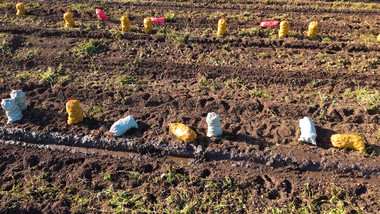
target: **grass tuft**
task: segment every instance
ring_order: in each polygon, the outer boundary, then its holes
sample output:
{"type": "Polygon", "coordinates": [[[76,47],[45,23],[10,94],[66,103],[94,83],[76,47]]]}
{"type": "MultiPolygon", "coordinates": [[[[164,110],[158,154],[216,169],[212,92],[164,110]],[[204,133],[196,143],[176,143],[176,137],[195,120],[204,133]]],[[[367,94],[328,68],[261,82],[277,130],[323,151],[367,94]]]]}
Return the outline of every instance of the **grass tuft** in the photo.
{"type": "Polygon", "coordinates": [[[371,89],[358,87],[353,91],[347,92],[343,94],[343,96],[354,100],[355,102],[369,106],[375,105],[379,103],[380,103],[380,91],[376,89],[371,89]]]}

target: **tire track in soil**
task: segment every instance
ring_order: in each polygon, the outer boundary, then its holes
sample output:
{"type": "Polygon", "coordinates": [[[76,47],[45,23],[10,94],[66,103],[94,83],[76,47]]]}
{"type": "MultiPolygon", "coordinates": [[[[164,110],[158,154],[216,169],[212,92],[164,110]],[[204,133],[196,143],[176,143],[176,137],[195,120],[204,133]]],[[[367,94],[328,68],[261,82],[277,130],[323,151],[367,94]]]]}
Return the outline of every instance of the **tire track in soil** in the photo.
{"type": "MultiPolygon", "coordinates": [[[[141,188],[146,182],[136,182],[128,176],[129,172],[136,172],[150,180],[149,177],[160,177],[163,173],[167,173],[167,166],[172,166],[174,172],[183,175],[190,176],[196,180],[192,194],[203,194],[205,185],[210,180],[222,186],[225,176],[232,178],[236,183],[237,191],[244,191],[251,199],[246,202],[249,210],[256,210],[257,206],[281,207],[285,204],[293,202],[295,197],[302,196],[306,182],[311,191],[325,194],[322,198],[330,198],[331,185],[341,187],[348,193],[348,197],[354,197],[353,206],[359,206],[361,210],[371,213],[376,213],[378,206],[375,201],[378,195],[377,186],[379,181],[373,176],[360,177],[356,174],[336,171],[315,172],[311,171],[304,172],[288,167],[275,169],[269,166],[243,161],[213,161],[188,165],[180,164],[173,164],[173,160],[164,159],[156,156],[115,157],[114,155],[96,155],[91,152],[87,153],[84,148],[81,152],[70,153],[71,149],[62,151],[47,149],[38,149],[38,145],[27,144],[18,146],[0,144],[0,153],[4,161],[0,169],[7,173],[2,178],[2,188],[8,190],[15,184],[27,185],[28,179],[45,175],[50,176],[49,184],[73,187],[80,191],[84,191],[95,194],[112,184],[116,192],[127,189],[133,194],[141,194],[141,188]],[[104,173],[110,174],[116,180],[104,181],[104,173]]],[[[37,206],[35,201],[23,203],[17,208],[10,211],[21,213],[36,211],[61,213],[70,211],[70,204],[58,202],[54,203],[49,200],[39,200],[37,206]]],[[[148,195],[158,203],[166,203],[168,186],[153,185],[152,184],[148,195]]],[[[105,209],[103,205],[96,204],[89,209],[85,208],[83,212],[105,209]]],[[[8,203],[7,198],[3,196],[3,202],[8,203]]],[[[1,208],[6,211],[9,209],[1,208]]]]}
{"type": "Polygon", "coordinates": [[[107,138],[95,138],[91,136],[72,136],[54,132],[49,133],[37,131],[27,131],[17,128],[10,128],[0,127],[1,142],[5,144],[28,146],[24,142],[40,145],[46,149],[60,150],[60,148],[54,148],[55,145],[60,146],[69,146],[62,149],[77,150],[79,149],[69,147],[77,147],[90,148],[84,153],[102,153],[102,150],[109,150],[117,152],[129,152],[143,154],[170,156],[194,159],[194,163],[228,160],[237,161],[248,161],[253,163],[266,165],[276,169],[277,168],[286,167],[295,169],[302,172],[311,171],[335,171],[339,173],[346,173],[355,174],[359,177],[365,176],[376,175],[380,172],[380,170],[376,165],[376,159],[366,159],[348,158],[343,161],[338,161],[342,159],[319,153],[324,149],[315,147],[311,149],[295,150],[290,152],[278,150],[264,151],[260,151],[249,148],[240,147],[239,149],[232,148],[228,149],[212,148],[213,147],[203,148],[199,145],[187,144],[184,146],[180,144],[172,143],[143,142],[144,144],[130,140],[123,139],[119,140],[107,138]]]}

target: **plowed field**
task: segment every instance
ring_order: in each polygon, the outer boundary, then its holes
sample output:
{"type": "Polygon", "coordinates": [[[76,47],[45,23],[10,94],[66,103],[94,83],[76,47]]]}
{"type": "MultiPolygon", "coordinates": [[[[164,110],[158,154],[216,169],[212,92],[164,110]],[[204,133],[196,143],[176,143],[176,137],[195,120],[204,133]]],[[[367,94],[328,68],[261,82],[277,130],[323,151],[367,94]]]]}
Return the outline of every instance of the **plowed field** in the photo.
{"type": "Polygon", "coordinates": [[[380,208],[380,68],[380,44],[376,39],[380,31],[380,4],[372,1],[283,1],[277,0],[137,1],[51,1],[25,2],[27,16],[16,16],[16,1],[5,1],[0,4],[0,98],[8,98],[12,89],[23,89],[28,99],[28,108],[19,122],[8,124],[5,110],[0,112],[0,213],[99,213],[104,212],[149,213],[376,213],[380,208]],[[331,147],[330,136],[336,133],[358,134],[366,140],[366,153],[331,147]],[[298,121],[305,116],[312,118],[317,130],[317,146],[297,142],[300,132],[298,121]],[[108,131],[114,121],[131,114],[140,126],[117,138],[110,137],[108,131]],[[186,144],[170,133],[168,123],[182,122],[197,132],[198,138],[194,143],[186,144]],[[79,101],[86,119],[78,125],[68,125],[65,104],[72,97],[79,101]],[[207,138],[206,114],[214,111],[221,116],[223,137],[207,138]],[[259,28],[261,20],[289,20],[290,30],[287,38],[278,40],[278,28],[259,28]],[[166,23],[154,24],[153,34],[143,34],[143,19],[147,16],[166,17],[166,23]],[[311,39],[306,36],[308,24],[315,20],[319,22],[318,37],[311,39]],[[64,28],[63,14],[68,10],[72,11],[76,24],[75,28],[64,28]],[[222,17],[227,19],[227,35],[223,37],[216,36],[218,19],[222,17]],[[124,33],[120,31],[120,16],[129,14],[132,31],[124,33]],[[102,8],[110,21],[97,20],[95,8],[102,8]]]}

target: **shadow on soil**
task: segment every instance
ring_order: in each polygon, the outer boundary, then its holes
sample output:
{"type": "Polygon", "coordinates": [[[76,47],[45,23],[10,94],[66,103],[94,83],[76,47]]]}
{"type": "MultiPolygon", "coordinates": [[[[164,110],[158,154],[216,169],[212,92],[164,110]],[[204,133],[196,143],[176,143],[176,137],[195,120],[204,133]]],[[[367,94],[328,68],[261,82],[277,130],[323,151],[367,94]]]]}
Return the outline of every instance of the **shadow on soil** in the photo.
{"type": "Polygon", "coordinates": [[[103,125],[103,121],[98,120],[94,118],[91,118],[85,117],[83,121],[84,122],[79,123],[78,126],[80,126],[88,128],[89,130],[93,130],[98,129],[103,125]]]}
{"type": "Polygon", "coordinates": [[[229,140],[241,142],[243,142],[250,145],[257,145],[259,146],[259,150],[264,150],[264,148],[273,146],[275,144],[267,142],[266,142],[248,135],[242,134],[236,134],[229,132],[223,132],[223,136],[222,138],[229,140]]]}
{"type": "Polygon", "coordinates": [[[380,155],[380,146],[374,145],[372,145],[366,144],[366,154],[370,157],[379,157],[380,155]]]}
{"type": "Polygon", "coordinates": [[[29,123],[40,126],[44,127],[54,123],[58,120],[64,119],[65,115],[65,114],[50,111],[44,108],[36,108],[28,106],[26,110],[22,112],[23,116],[23,117],[18,123],[22,124],[23,123],[29,123]]]}
{"type": "Polygon", "coordinates": [[[326,129],[319,126],[316,126],[317,137],[316,139],[318,146],[323,148],[326,149],[332,148],[332,143],[331,145],[330,137],[334,134],[338,134],[334,130],[326,129]]]}

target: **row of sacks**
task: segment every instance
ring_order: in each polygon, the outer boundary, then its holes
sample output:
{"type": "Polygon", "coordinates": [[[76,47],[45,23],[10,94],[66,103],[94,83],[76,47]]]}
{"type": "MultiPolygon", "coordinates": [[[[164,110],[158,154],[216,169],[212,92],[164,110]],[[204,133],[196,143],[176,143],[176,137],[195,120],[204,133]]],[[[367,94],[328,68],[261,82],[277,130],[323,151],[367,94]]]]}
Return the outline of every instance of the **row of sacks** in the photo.
{"type": "MultiPolygon", "coordinates": [[[[269,22],[261,22],[260,27],[271,27],[280,25],[279,38],[285,38],[289,31],[289,22],[285,20],[276,24],[265,24],[269,22]]],[[[144,20],[144,32],[149,33],[153,30],[152,22],[159,23],[165,23],[165,17],[160,18],[152,17],[146,17],[144,20]]],[[[218,22],[218,26],[217,35],[222,36],[226,35],[227,22],[225,18],[220,18],[218,22]]],[[[68,11],[64,15],[65,27],[75,27],[75,22],[72,13],[68,11]]],[[[315,21],[309,24],[308,37],[316,37],[318,30],[318,22],[315,21]]],[[[122,16],[121,21],[121,28],[123,32],[127,32],[131,29],[129,20],[127,16],[122,16]]],[[[16,15],[20,16],[26,14],[25,5],[20,1],[16,6],[17,11],[16,15]]],[[[95,10],[97,17],[101,20],[108,20],[107,16],[102,9],[98,8],[95,10]]]]}
{"type": "MultiPolygon", "coordinates": [[[[364,139],[360,136],[351,134],[333,134],[330,139],[333,146],[339,148],[347,148],[357,150],[361,152],[365,152],[365,143],[364,139]]],[[[299,124],[301,132],[300,138],[297,140],[301,142],[306,142],[317,146],[316,141],[317,133],[314,125],[310,117],[305,117],[302,119],[300,119],[299,124]]],[[[187,143],[193,142],[197,136],[195,132],[187,126],[183,124],[179,123],[169,124],[170,129],[173,134],[182,140],[187,143]]],[[[222,134],[221,124],[219,115],[213,112],[208,114],[206,120],[208,127],[207,137],[217,136],[221,136],[222,134]]]]}
{"type": "MultiPolygon", "coordinates": [[[[153,27],[152,23],[165,23],[165,17],[146,17],[144,20],[144,32],[147,33],[151,33],[153,29],[153,27]]],[[[75,22],[73,16],[73,14],[69,11],[67,11],[64,15],[63,17],[65,21],[65,26],[66,28],[70,28],[75,27],[75,22]]],[[[120,20],[121,22],[121,29],[124,33],[131,30],[129,18],[126,16],[122,16],[120,20]]],[[[26,10],[24,5],[22,2],[18,2],[16,6],[17,13],[16,14],[17,16],[21,16],[26,15],[26,10]]],[[[107,16],[102,9],[98,8],[95,10],[96,16],[97,14],[98,19],[107,21],[108,20],[109,20],[107,16]]]]}
{"type": "MultiPolygon", "coordinates": [[[[260,27],[275,27],[279,26],[279,38],[284,38],[288,35],[289,29],[289,21],[285,20],[280,21],[264,21],[260,22],[260,27]]],[[[165,23],[165,17],[146,17],[143,22],[144,28],[144,32],[148,34],[152,32],[153,28],[152,23],[165,23]]],[[[313,38],[317,37],[318,31],[318,22],[314,21],[309,23],[307,34],[308,38],[313,38]]],[[[226,35],[227,31],[227,22],[225,18],[220,18],[218,22],[218,26],[217,35],[222,36],[226,35]]],[[[75,22],[72,14],[69,10],[63,15],[65,22],[65,27],[75,27],[75,22]]],[[[121,29],[124,33],[131,30],[129,18],[126,16],[122,16],[120,20],[121,22],[121,29]]],[[[15,15],[20,16],[26,15],[26,10],[24,4],[20,1],[16,6],[17,13],[15,15]]],[[[107,16],[102,9],[98,8],[95,11],[98,19],[107,21],[109,20],[107,16]]],[[[380,42],[380,33],[376,40],[380,42]]]]}
{"type": "MultiPolygon", "coordinates": [[[[260,27],[269,27],[280,26],[279,34],[279,38],[285,38],[289,31],[289,22],[285,20],[280,23],[268,21],[261,22],[260,27]],[[278,23],[274,25],[273,23],[278,23]]],[[[153,28],[152,23],[165,23],[165,17],[160,18],[152,17],[146,17],[144,20],[144,32],[148,34],[151,33],[153,28]]],[[[220,18],[218,22],[218,26],[217,35],[222,36],[226,35],[227,22],[225,18],[220,18]]],[[[75,22],[73,16],[71,12],[67,11],[64,15],[65,27],[75,27],[75,22]]],[[[318,22],[315,21],[310,23],[308,33],[308,37],[316,37],[318,30],[318,22]]],[[[120,20],[121,22],[121,28],[124,33],[130,30],[130,22],[128,16],[122,16],[120,20]]],[[[17,11],[16,15],[21,16],[26,14],[25,6],[21,1],[16,6],[17,11]]],[[[95,11],[98,19],[103,20],[109,20],[107,16],[102,9],[98,8],[95,11]]]]}
{"type": "MultiPolygon", "coordinates": [[[[130,129],[134,128],[138,128],[138,125],[135,119],[130,115],[126,117],[119,120],[112,125],[110,130],[111,136],[117,137],[122,135],[130,129]]],[[[84,117],[82,112],[78,101],[74,99],[70,99],[66,104],[66,110],[68,114],[68,124],[72,125],[79,123],[83,121],[84,117]]],[[[173,133],[175,135],[187,143],[191,143],[195,140],[197,136],[195,132],[185,125],[180,123],[170,123],[170,129],[173,133]]],[[[222,132],[220,120],[220,116],[215,113],[209,113],[206,120],[208,125],[208,131],[207,136],[210,137],[217,136],[221,136],[222,132]]]]}
{"type": "MultiPolygon", "coordinates": [[[[6,112],[8,119],[8,123],[11,123],[21,119],[22,115],[21,111],[25,110],[27,107],[25,94],[20,90],[13,90],[10,95],[11,95],[11,99],[3,99],[1,103],[2,107],[6,112]]],[[[365,141],[361,136],[349,134],[335,134],[331,136],[331,142],[334,147],[343,148],[347,148],[357,150],[361,152],[365,152],[365,141]]],[[[301,130],[301,134],[298,141],[302,142],[306,142],[317,146],[316,139],[317,135],[316,130],[311,118],[305,117],[298,122],[301,130]]],[[[170,123],[169,126],[171,132],[177,137],[186,143],[190,143],[195,141],[197,137],[196,132],[184,124],[180,123],[170,123]]],[[[117,121],[111,126],[110,130],[111,136],[117,137],[122,135],[132,128],[138,128],[138,125],[135,119],[130,115],[117,121]]],[[[72,125],[77,124],[83,121],[84,117],[78,101],[73,98],[66,103],[66,110],[68,114],[67,124],[72,125]]],[[[206,122],[208,126],[207,135],[209,137],[215,137],[222,136],[223,134],[221,126],[220,116],[213,112],[207,114],[206,122]]]]}

